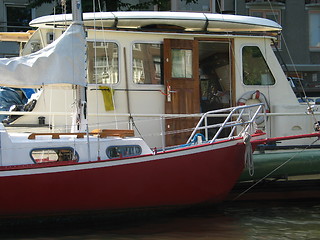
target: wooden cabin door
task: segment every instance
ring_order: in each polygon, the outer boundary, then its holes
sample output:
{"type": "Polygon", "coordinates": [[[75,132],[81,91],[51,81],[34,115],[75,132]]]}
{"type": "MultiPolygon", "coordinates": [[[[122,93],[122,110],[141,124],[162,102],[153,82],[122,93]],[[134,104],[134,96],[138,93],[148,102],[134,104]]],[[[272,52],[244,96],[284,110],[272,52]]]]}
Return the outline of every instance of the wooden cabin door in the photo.
{"type": "MultiPolygon", "coordinates": [[[[189,114],[200,113],[200,101],[199,78],[198,42],[193,40],[169,39],[164,39],[164,80],[167,91],[165,107],[165,114],[189,114]]],[[[166,136],[166,145],[169,146],[186,143],[191,133],[191,129],[195,126],[199,118],[193,117],[184,118],[176,117],[172,118],[166,118],[165,124],[166,136]]]]}

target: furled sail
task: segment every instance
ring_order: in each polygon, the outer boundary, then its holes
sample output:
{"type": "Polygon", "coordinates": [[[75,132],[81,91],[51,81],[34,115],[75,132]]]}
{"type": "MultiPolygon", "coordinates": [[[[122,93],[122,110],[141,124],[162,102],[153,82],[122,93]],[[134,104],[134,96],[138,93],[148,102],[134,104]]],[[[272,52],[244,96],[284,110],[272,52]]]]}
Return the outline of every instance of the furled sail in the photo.
{"type": "Polygon", "coordinates": [[[72,84],[86,86],[86,45],[83,25],[79,24],[71,24],[68,28],[57,40],[44,48],[34,53],[25,56],[10,58],[0,58],[0,85],[14,87],[37,87],[50,84],[72,84]]]}

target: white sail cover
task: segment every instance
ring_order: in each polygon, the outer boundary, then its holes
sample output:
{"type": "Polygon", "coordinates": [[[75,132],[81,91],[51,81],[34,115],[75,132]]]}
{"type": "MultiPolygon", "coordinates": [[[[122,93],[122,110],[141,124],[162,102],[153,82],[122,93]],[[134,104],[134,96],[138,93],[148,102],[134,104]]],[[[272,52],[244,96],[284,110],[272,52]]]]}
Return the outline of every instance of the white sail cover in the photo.
{"type": "Polygon", "coordinates": [[[37,87],[50,84],[72,84],[86,86],[86,45],[83,25],[79,24],[71,24],[68,28],[58,39],[44,48],[34,53],[25,56],[10,58],[0,58],[0,85],[14,87],[37,87]]]}

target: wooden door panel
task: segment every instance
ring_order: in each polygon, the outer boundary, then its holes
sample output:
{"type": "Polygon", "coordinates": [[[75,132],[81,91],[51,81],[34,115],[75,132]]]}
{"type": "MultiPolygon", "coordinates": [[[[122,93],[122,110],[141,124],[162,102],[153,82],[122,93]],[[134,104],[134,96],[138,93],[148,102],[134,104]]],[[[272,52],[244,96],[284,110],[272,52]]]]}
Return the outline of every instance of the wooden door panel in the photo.
{"type": "MultiPolygon", "coordinates": [[[[198,66],[199,66],[198,59],[198,51],[197,42],[193,40],[165,39],[164,44],[164,73],[166,86],[170,91],[166,93],[170,95],[166,98],[165,111],[168,114],[192,114],[200,112],[200,98],[198,66]],[[186,77],[182,78],[172,77],[173,73],[172,69],[176,67],[183,68],[183,64],[174,65],[175,63],[172,59],[172,49],[176,50],[188,50],[186,57],[189,57],[190,49],[192,52],[192,72],[189,68],[185,70],[181,69],[177,69],[177,71],[187,72],[186,77]]],[[[178,118],[166,119],[166,132],[177,132],[175,133],[166,135],[166,145],[173,145],[182,144],[186,142],[192,131],[185,132],[184,130],[193,128],[198,120],[198,118],[193,118],[178,118]]],[[[190,63],[190,59],[187,59],[188,63],[190,63]]],[[[185,56],[182,53],[181,56],[185,56]]],[[[185,66],[189,66],[187,63],[185,66]]]]}

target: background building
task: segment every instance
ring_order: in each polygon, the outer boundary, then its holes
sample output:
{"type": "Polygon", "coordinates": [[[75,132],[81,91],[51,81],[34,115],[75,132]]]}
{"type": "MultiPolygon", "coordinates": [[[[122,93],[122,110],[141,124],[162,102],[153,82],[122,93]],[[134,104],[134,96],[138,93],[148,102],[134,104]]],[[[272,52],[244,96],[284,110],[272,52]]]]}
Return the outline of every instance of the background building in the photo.
{"type": "MultiPolygon", "coordinates": [[[[28,8],[28,0],[0,0],[0,32],[25,32],[30,29],[29,22],[33,19],[37,17],[49,14],[53,12],[52,4],[44,4],[39,8],[28,8]]],[[[0,41],[0,57],[8,57],[17,56],[19,53],[19,43],[13,42],[0,41]]]]}
{"type": "Polygon", "coordinates": [[[309,97],[320,92],[320,0],[239,0],[235,1],[231,0],[224,0],[235,4],[228,5],[236,14],[243,15],[248,15],[267,18],[271,19],[279,23],[283,28],[282,34],[277,45],[279,50],[276,54],[288,76],[302,79],[309,97]]]}

